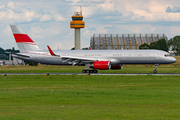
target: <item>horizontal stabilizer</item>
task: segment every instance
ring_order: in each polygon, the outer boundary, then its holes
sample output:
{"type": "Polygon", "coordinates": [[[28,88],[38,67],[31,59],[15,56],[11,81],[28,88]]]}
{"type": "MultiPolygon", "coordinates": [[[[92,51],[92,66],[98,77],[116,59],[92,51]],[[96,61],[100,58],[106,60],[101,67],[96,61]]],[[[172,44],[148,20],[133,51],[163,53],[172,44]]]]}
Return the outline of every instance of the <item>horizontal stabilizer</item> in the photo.
{"type": "Polygon", "coordinates": [[[17,53],[7,52],[5,52],[5,53],[14,55],[22,57],[30,58],[30,56],[25,55],[17,53]]]}
{"type": "Polygon", "coordinates": [[[15,54],[12,55],[16,55],[21,57],[30,58],[30,56],[20,54],[15,53],[15,54]]]}

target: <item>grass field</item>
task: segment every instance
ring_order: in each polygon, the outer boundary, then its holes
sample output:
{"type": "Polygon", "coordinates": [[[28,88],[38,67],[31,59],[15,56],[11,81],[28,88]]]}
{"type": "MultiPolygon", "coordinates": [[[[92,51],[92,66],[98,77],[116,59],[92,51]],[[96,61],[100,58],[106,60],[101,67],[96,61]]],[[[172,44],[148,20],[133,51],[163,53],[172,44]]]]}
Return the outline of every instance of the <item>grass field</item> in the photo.
{"type": "MultiPolygon", "coordinates": [[[[0,78],[0,120],[38,120],[42,119],[61,120],[70,120],[75,119],[90,120],[94,119],[101,120],[128,119],[132,120],[147,119],[157,120],[166,119],[179,120],[180,116],[180,76],[154,76],[150,75],[144,76],[103,76],[69,75],[50,75],[48,78],[43,75],[24,75],[20,76],[16,75],[7,75],[6,78],[0,78]]],[[[40,65],[38,66],[0,66],[0,73],[59,73],[57,72],[66,73],[80,73],[84,66],[52,66],[40,65]]],[[[154,69],[154,65],[124,65],[123,70],[100,70],[99,73],[151,73],[154,69]]],[[[180,73],[180,57],[177,57],[177,63],[166,65],[162,65],[158,67],[158,73],[180,73]]]]}
{"type": "Polygon", "coordinates": [[[82,120],[102,119],[102,120],[106,119],[110,120],[115,119],[132,119],[136,120],[143,119],[154,119],[152,120],[166,119],[179,120],[180,116],[180,76],[153,76],[149,75],[145,76],[95,76],[73,75],[68,76],[64,75],[50,75],[47,79],[44,75],[30,76],[22,75],[24,76],[8,76],[4,79],[0,79],[0,120],[31,120],[37,119],[66,120],[77,119],[75,120],[84,119],[82,120]]]}

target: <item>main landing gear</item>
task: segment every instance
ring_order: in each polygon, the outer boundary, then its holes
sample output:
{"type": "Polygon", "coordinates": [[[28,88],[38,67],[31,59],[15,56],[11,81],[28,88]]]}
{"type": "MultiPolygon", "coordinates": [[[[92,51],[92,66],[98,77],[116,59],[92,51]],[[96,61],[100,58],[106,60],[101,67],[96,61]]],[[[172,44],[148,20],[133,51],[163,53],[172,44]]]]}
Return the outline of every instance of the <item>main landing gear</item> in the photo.
{"type": "Polygon", "coordinates": [[[90,64],[86,64],[85,66],[85,70],[82,70],[82,73],[98,73],[98,71],[93,69],[94,70],[89,70],[90,66],[90,64]]]}
{"type": "Polygon", "coordinates": [[[155,75],[157,72],[157,68],[158,70],[157,66],[159,66],[159,64],[155,64],[155,70],[153,71],[155,75]]]}
{"type": "Polygon", "coordinates": [[[82,70],[82,73],[98,73],[98,71],[96,70],[82,70]]]}

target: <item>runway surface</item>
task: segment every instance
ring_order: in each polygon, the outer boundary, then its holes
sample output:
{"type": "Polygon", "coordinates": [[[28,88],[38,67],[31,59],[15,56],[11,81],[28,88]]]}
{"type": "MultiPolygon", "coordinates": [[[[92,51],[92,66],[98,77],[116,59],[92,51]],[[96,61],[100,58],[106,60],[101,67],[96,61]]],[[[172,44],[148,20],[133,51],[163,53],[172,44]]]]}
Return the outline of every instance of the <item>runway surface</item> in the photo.
{"type": "MultiPolygon", "coordinates": [[[[110,73],[112,74],[108,73],[91,73],[90,75],[160,75],[158,76],[165,75],[180,75],[180,73],[157,73],[155,74],[151,73],[153,74],[149,73],[139,73],[127,74],[129,73],[125,74],[121,73],[117,74],[114,74],[110,73]]],[[[48,74],[46,73],[0,73],[2,76],[3,74],[10,75],[43,75],[48,74]]],[[[87,73],[48,73],[50,75],[89,75],[87,73]]]]}

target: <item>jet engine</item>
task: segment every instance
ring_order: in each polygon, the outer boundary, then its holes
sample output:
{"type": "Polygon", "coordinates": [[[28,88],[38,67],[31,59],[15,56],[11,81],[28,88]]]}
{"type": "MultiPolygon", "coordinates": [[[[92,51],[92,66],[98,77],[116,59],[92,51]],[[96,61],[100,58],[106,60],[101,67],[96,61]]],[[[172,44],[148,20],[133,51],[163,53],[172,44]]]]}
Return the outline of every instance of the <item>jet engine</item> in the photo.
{"type": "Polygon", "coordinates": [[[93,63],[90,67],[94,69],[106,70],[111,68],[111,65],[109,61],[97,61],[93,63]]]}
{"type": "Polygon", "coordinates": [[[118,64],[120,65],[111,65],[111,69],[122,69],[123,68],[123,64],[118,64]]]}

